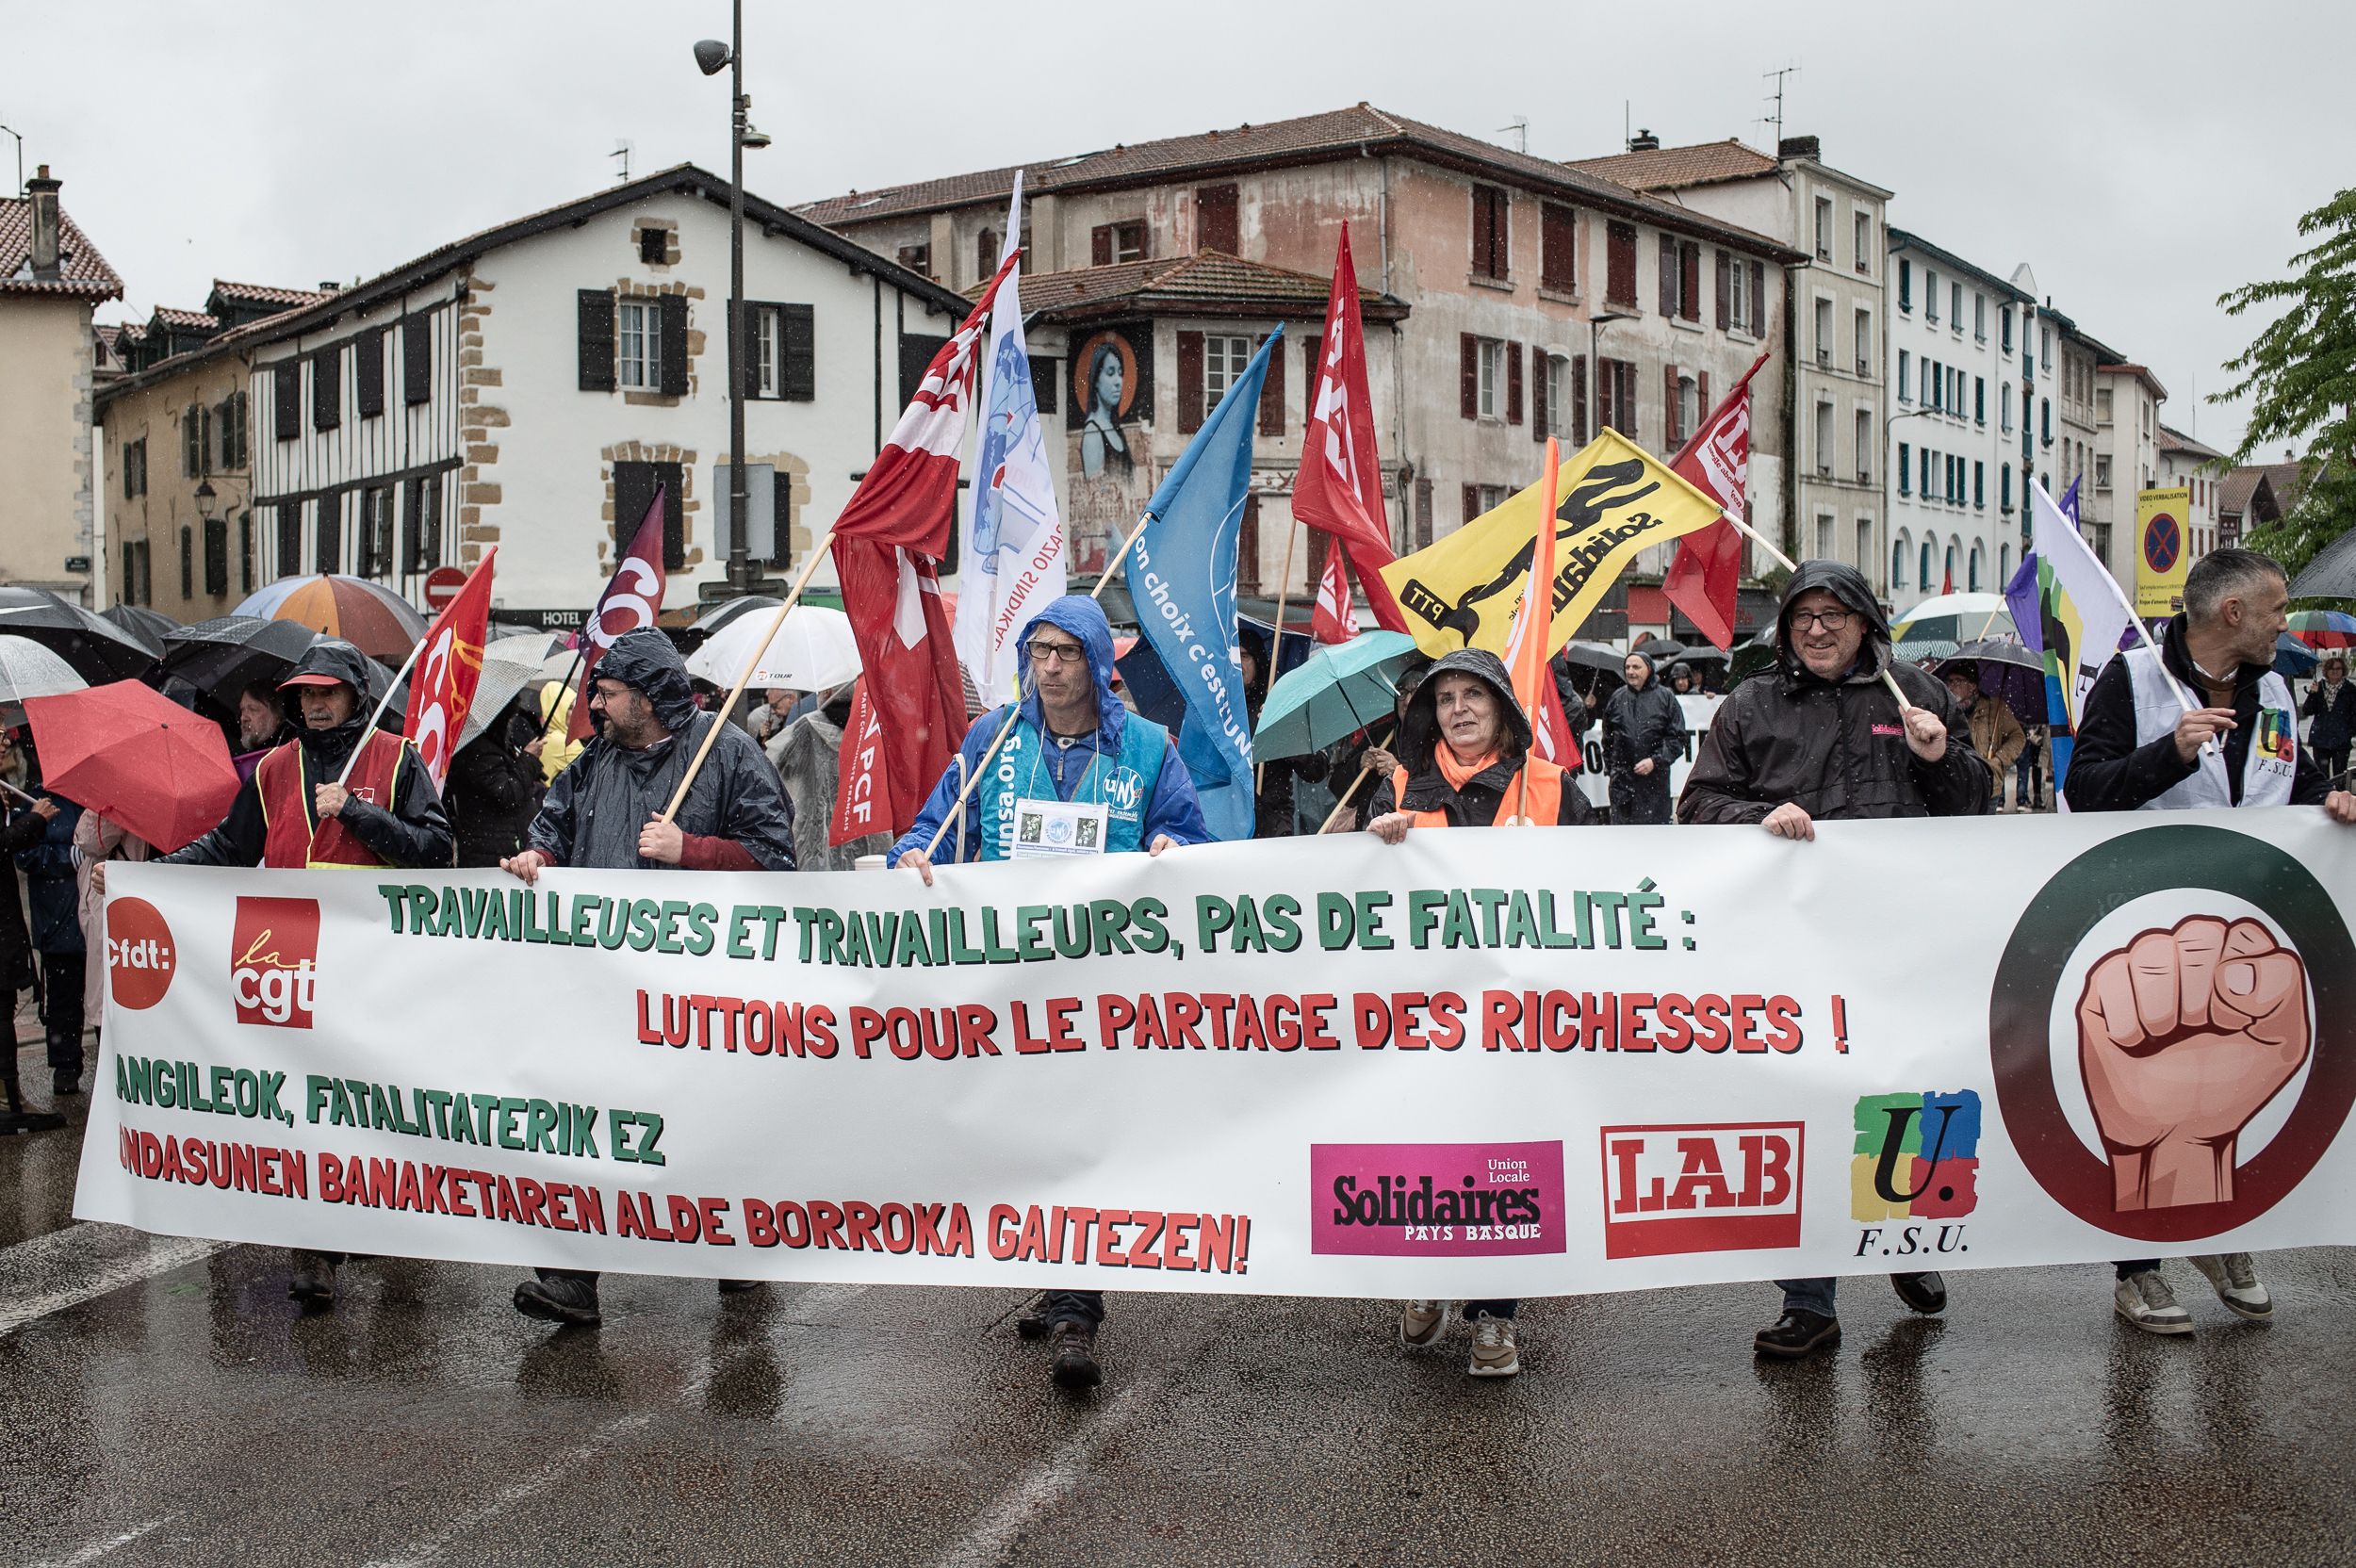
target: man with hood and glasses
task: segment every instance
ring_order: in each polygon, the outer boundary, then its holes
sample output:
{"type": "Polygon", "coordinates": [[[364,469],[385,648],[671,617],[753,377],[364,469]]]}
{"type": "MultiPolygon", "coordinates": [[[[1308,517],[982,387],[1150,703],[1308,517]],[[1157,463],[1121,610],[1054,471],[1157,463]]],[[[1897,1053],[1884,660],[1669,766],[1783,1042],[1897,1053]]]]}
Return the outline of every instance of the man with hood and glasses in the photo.
{"type": "MultiPolygon", "coordinates": [[[[1511,676],[1497,655],[1481,649],[1459,649],[1432,662],[1407,702],[1400,720],[1396,771],[1375,786],[1374,801],[1387,807],[1370,820],[1367,830],[1386,844],[1400,844],[1410,831],[1532,824],[1544,825],[1583,825],[1595,820],[1583,794],[1562,768],[1532,754],[1532,723],[1513,694],[1511,676]]],[[[1513,1377],[1520,1371],[1514,1298],[1487,1298],[1457,1303],[1474,1334],[1467,1374],[1476,1377],[1513,1377]]],[[[1448,1325],[1451,1302],[1424,1298],[1404,1302],[1398,1329],[1403,1345],[1417,1349],[1434,1344],[1448,1325]]]]}
{"type": "MultiPolygon", "coordinates": [[[[1990,771],[1971,746],[1967,715],[1940,679],[1892,658],[1889,624],[1863,575],[1834,561],[1802,562],[1786,591],[1776,629],[1776,664],[1739,686],[1721,708],[1699,750],[1677,806],[1681,824],[1754,824],[1787,841],[1812,841],[1816,821],[1986,814],[1991,806],[1990,771]],[[1907,694],[1902,707],[1884,677],[1907,694]]],[[[1785,1306],[1778,1322],[1756,1335],[1755,1348],[1762,1355],[1797,1359],[1839,1345],[1833,1279],[1780,1280],[1785,1306]]],[[[1935,1272],[1891,1274],[1900,1299],[1915,1312],[1934,1315],[1947,1304],[1943,1278],[1935,1272]]]]}
{"type": "MultiPolygon", "coordinates": [[[[747,731],[696,707],[685,663],[666,635],[644,627],[618,636],[595,667],[589,700],[595,735],[555,781],[527,832],[527,848],[499,864],[529,885],[548,867],[789,872],[794,869],[792,812],[776,771],[747,731]],[[672,822],[662,821],[663,812],[713,726],[718,735],[672,822]]],[[[594,1327],[600,1322],[597,1272],[543,1267],[514,1292],[518,1313],[564,1326],[594,1327]]],[[[724,1295],[755,1288],[759,1282],[723,1280],[717,1284],[724,1295]]]]}
{"type": "MultiPolygon", "coordinates": [[[[368,724],[370,664],[354,645],[339,639],[320,639],[305,651],[278,689],[295,737],[266,751],[241,785],[223,822],[182,849],[159,858],[162,864],[294,869],[438,868],[452,864],[453,832],[436,791],[414,747],[400,736],[368,724]],[[357,747],[359,756],[348,777],[338,781],[357,747]]],[[[295,1249],[288,1295],[307,1307],[332,1303],[342,1253],[295,1249]]],[[[92,868],[91,888],[103,896],[106,866],[92,868]]]]}
{"type": "MultiPolygon", "coordinates": [[[[1055,801],[1104,808],[1103,852],[1158,855],[1168,848],[1210,841],[1189,775],[1167,729],[1128,710],[1112,689],[1114,651],[1110,626],[1094,598],[1073,595],[1055,599],[1024,627],[1017,645],[1020,702],[977,718],[911,827],[893,846],[891,862],[933,882],[934,835],[950,814],[967,777],[1005,728],[1008,733],[968,802],[964,833],[953,823],[938,847],[941,859],[994,861],[1014,858],[1018,806],[1024,801],[1055,801]]],[[[1024,1337],[1050,1340],[1052,1378],[1065,1389],[1086,1389],[1102,1379],[1093,1348],[1105,1309],[1099,1291],[1049,1291],[1039,1310],[1017,1325],[1024,1337]]]]}

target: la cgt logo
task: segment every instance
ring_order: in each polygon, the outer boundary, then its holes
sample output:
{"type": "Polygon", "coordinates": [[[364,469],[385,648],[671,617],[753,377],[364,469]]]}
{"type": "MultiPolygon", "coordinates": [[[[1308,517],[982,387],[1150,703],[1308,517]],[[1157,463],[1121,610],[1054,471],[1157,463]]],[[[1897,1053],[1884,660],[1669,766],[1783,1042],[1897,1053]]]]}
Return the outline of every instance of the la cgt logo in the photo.
{"type": "Polygon", "coordinates": [[[305,1029],[313,1028],[319,908],[316,899],[238,897],[232,940],[232,994],[238,1023],[305,1029]]]}
{"type": "Polygon", "coordinates": [[[117,897],[106,906],[105,951],[111,994],[118,1006],[137,1010],[152,1007],[161,1000],[170,986],[176,965],[176,947],[168,923],[156,906],[138,898],[117,897]]]}

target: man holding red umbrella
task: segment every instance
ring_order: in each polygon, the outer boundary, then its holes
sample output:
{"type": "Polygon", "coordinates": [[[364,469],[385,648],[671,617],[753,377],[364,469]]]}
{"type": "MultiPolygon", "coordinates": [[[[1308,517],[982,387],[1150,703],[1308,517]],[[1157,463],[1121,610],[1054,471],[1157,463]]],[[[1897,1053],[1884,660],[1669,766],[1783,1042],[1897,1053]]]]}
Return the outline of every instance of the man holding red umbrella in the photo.
{"type": "MultiPolygon", "coordinates": [[[[296,736],[270,751],[239,788],[222,823],[160,861],[166,864],[305,869],[449,867],[453,858],[453,833],[432,779],[408,742],[369,725],[364,707],[367,662],[356,646],[339,640],[323,638],[305,652],[279,689],[296,736]],[[347,781],[338,782],[356,746],[361,751],[347,781]]],[[[297,1250],[288,1295],[309,1306],[332,1302],[341,1254],[297,1250]]],[[[92,881],[103,891],[103,866],[92,881]]]]}

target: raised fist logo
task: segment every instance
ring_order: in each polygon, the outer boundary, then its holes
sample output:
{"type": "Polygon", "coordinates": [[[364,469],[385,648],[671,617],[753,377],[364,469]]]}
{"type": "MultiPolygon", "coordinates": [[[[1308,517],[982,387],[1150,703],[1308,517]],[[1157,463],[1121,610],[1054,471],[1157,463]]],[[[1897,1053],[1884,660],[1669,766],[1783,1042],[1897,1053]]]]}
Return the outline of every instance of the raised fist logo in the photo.
{"type": "Polygon", "coordinates": [[[2080,1060],[2086,1086],[2111,1168],[2116,1210],[2119,1212],[2232,1201],[2238,1134],[2296,1073],[2308,1055],[2312,1036],[2303,961],[2256,921],[2194,916],[2167,930],[2148,930],[2091,967],[2077,1011],[2080,1060]]]}

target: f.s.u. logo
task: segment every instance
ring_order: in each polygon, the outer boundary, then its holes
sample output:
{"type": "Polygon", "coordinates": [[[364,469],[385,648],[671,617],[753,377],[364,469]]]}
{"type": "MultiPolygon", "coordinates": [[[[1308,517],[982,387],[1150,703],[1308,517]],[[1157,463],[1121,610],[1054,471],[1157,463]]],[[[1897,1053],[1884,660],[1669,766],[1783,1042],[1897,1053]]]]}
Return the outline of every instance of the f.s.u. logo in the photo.
{"type": "Polygon", "coordinates": [[[2288,763],[2294,760],[2295,735],[2288,713],[2280,709],[2265,708],[2260,710],[2254,733],[2254,743],[2260,755],[2273,761],[2288,763]]]}
{"type": "Polygon", "coordinates": [[[1857,1102],[1853,1120],[1852,1216],[1862,1222],[1905,1217],[1958,1217],[1975,1209],[1981,1104],[1976,1092],[1964,1090],[1869,1096],[1857,1102]]]}

